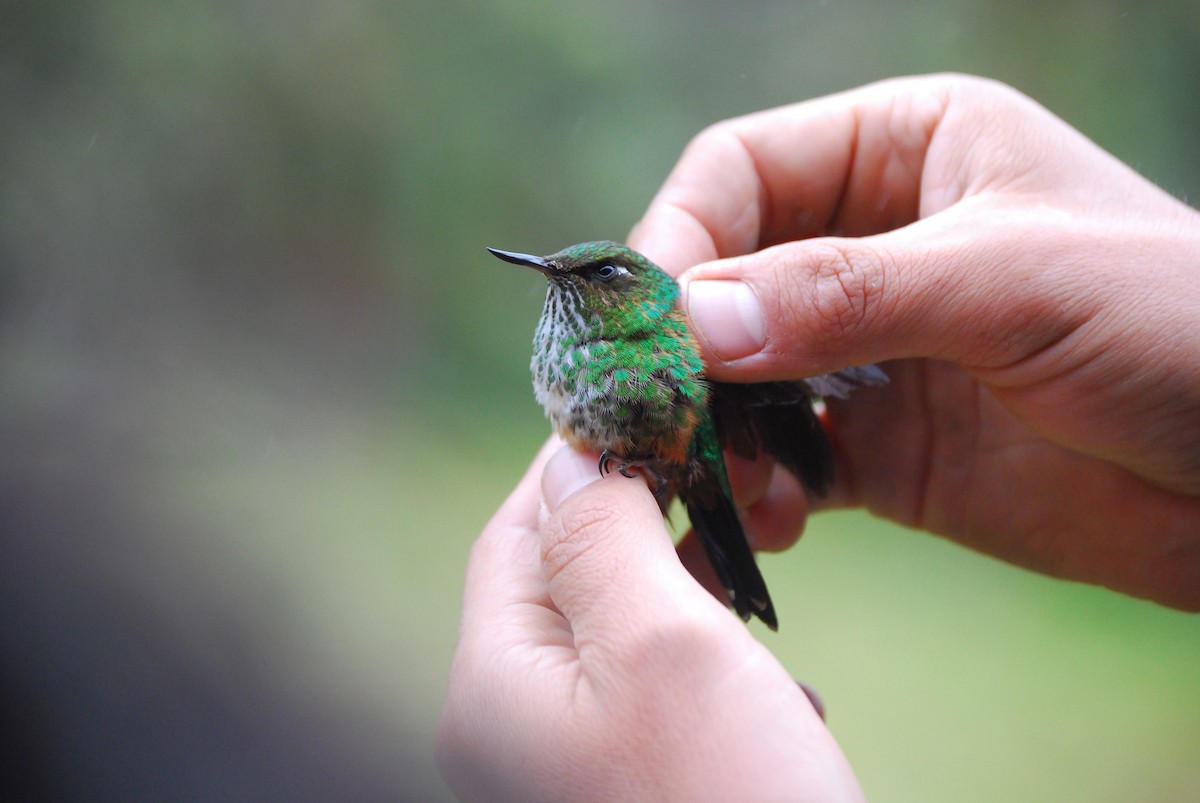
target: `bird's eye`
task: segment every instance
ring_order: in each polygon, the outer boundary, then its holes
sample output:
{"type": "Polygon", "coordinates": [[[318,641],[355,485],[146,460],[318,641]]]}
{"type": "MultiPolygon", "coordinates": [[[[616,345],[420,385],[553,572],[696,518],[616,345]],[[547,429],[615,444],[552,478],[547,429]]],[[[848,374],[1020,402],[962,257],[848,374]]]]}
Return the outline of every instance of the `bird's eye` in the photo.
{"type": "Polygon", "coordinates": [[[620,274],[620,269],[612,264],[605,264],[596,269],[594,276],[599,279],[606,282],[611,280],[620,274]]]}

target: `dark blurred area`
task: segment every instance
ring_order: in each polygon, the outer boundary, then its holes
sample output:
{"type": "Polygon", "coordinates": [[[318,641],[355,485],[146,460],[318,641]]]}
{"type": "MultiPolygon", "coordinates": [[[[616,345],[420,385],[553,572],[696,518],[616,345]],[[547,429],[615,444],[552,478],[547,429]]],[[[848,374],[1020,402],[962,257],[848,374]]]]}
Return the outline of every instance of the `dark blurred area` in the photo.
{"type": "MultiPolygon", "coordinates": [[[[431,738],[455,640],[463,571],[471,542],[547,432],[529,389],[527,354],[544,288],[486,256],[484,245],[543,253],[583,239],[624,238],[691,135],[717,120],[905,73],[955,69],[997,77],[1027,92],[1176,196],[1200,198],[1200,3],[1066,2],[1039,10],[994,0],[898,5],[886,2],[614,3],[308,2],[8,1],[0,15],[0,800],[448,800],[433,764],[431,738]]],[[[832,726],[871,793],[888,800],[1181,800],[1199,797],[1200,623],[1154,606],[1035,577],[855,513],[818,518],[799,548],[764,564],[790,630],[768,644],[828,701],[832,726]]]]}

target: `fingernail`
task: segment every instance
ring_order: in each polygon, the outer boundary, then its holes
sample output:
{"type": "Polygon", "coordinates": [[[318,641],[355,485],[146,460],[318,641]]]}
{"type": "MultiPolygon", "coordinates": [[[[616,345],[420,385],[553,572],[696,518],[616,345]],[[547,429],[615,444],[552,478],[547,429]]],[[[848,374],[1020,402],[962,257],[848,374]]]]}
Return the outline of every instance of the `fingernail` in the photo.
{"type": "Polygon", "coordinates": [[[723,360],[731,361],[757,353],[765,346],[765,327],[761,305],[753,288],[744,282],[729,280],[696,280],[687,285],[688,315],[694,327],[712,351],[723,360]]]}
{"type": "Polygon", "coordinates": [[[587,485],[600,479],[597,459],[593,456],[582,455],[569,447],[563,447],[550,458],[545,467],[542,477],[542,493],[547,509],[552,512],[568,497],[587,485]]]}

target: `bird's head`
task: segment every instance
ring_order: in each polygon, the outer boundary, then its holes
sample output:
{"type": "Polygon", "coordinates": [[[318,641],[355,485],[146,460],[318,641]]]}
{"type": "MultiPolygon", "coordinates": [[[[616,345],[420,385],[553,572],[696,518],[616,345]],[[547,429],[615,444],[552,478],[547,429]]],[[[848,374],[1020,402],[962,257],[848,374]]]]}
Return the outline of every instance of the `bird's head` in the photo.
{"type": "Polygon", "coordinates": [[[549,280],[553,292],[560,292],[581,305],[583,309],[604,318],[624,314],[653,314],[660,316],[674,307],[679,295],[678,285],[668,274],[638,252],[611,240],[575,244],[549,256],[537,256],[488,248],[491,253],[504,261],[537,269],[549,280]]]}

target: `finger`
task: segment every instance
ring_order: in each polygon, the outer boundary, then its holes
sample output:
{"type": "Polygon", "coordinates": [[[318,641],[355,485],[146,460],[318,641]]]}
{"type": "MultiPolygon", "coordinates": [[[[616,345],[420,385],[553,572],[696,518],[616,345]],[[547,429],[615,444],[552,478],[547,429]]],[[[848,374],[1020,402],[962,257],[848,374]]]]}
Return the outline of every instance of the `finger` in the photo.
{"type": "Polygon", "coordinates": [[[727,448],[723,455],[726,470],[736,504],[743,509],[758,502],[766,492],[770,484],[774,468],[774,461],[768,457],[760,454],[757,459],[749,460],[742,457],[727,448]]]}
{"type": "Polygon", "coordinates": [[[742,511],[742,520],[753,549],[770,552],[780,552],[793,546],[802,534],[809,510],[809,500],[800,480],[777,464],[766,489],[760,498],[742,511]]]}
{"type": "Polygon", "coordinates": [[[542,525],[542,562],[550,596],[570,624],[577,644],[601,642],[610,646],[641,637],[676,616],[691,615],[715,602],[696,585],[679,561],[657,503],[645,484],[614,475],[599,479],[595,459],[564,448],[553,456],[545,471],[543,484],[547,513],[542,525]]]}
{"type": "Polygon", "coordinates": [[[865,87],[743,117],[716,128],[715,135],[726,129],[745,150],[758,180],[761,203],[758,210],[757,248],[788,240],[831,234],[855,236],[886,231],[916,219],[920,210],[921,179],[930,142],[947,109],[951,92],[958,80],[946,77],[886,80],[865,87]]]}
{"type": "Polygon", "coordinates": [[[888,234],[854,239],[820,238],[769,248],[751,255],[698,266],[682,277],[685,309],[703,347],[711,377],[734,381],[763,381],[826,373],[845,366],[915,356],[945,359],[978,369],[1009,367],[1065,338],[1097,313],[1100,293],[1081,293],[1080,266],[1071,263],[1073,250],[1097,235],[1066,218],[1048,235],[1047,210],[1002,210],[986,199],[974,199],[888,234]]]}
{"type": "MultiPolygon", "coordinates": [[[[549,459],[563,444],[557,437],[552,437],[542,447],[518,485],[487,525],[473,547],[468,564],[463,604],[462,639],[464,644],[470,643],[475,633],[483,628],[493,629],[500,623],[511,627],[519,632],[527,622],[525,617],[538,606],[549,608],[540,559],[540,539],[537,522],[541,496],[540,485],[543,468],[549,459]]],[[[524,637],[517,631],[514,637],[524,637]]]]}
{"type": "Polygon", "coordinates": [[[570,638],[546,591],[540,557],[540,538],[537,526],[541,498],[540,482],[544,464],[563,443],[552,436],[539,452],[522,479],[485,528],[474,545],[468,565],[461,628],[437,732],[437,760],[444,776],[465,799],[509,798],[507,793],[497,790],[493,773],[478,758],[478,747],[489,742],[488,727],[506,729],[506,735],[521,737],[535,732],[544,736],[556,720],[543,715],[563,694],[559,676],[545,672],[544,646],[561,644],[570,638]],[[480,721],[491,723],[481,730],[480,721]]]}
{"type": "Polygon", "coordinates": [[[922,171],[929,142],[943,116],[951,89],[965,79],[941,77],[893,80],[720,123],[705,130],[693,140],[630,236],[630,244],[673,273],[700,262],[747,253],[777,242],[832,233],[854,235],[884,231],[915,219],[919,211],[922,171]]]}

